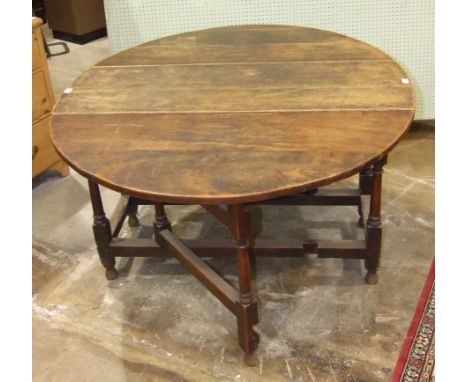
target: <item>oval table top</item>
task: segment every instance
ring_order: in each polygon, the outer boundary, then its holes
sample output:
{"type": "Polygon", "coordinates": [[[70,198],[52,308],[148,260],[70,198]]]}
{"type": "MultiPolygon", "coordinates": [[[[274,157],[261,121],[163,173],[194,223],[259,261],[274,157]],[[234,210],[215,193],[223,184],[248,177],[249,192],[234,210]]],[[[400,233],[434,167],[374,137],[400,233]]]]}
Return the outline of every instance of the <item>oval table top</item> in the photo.
{"type": "Polygon", "coordinates": [[[322,30],[292,26],[250,25],[217,28],[181,34],[149,42],[114,55],[93,66],[77,78],[70,89],[63,94],[54,109],[51,127],[53,141],[59,153],[68,164],[84,176],[117,191],[158,202],[203,204],[244,203],[284,196],[325,185],[352,175],[390,151],[410,126],[415,110],[414,90],[402,68],[385,53],[370,45],[342,35],[322,30]]]}

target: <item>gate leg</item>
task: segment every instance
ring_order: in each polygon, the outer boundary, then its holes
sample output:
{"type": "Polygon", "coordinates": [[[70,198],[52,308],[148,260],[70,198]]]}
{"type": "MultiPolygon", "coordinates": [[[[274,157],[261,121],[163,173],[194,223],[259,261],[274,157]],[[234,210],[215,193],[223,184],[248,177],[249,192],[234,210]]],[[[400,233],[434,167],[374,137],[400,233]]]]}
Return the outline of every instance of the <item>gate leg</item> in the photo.
{"type": "Polygon", "coordinates": [[[259,336],[253,329],[253,325],[258,324],[258,308],[257,303],[251,289],[251,280],[249,256],[250,256],[250,246],[251,224],[249,216],[243,205],[240,204],[230,207],[233,213],[234,219],[234,230],[237,246],[238,269],[239,277],[239,302],[237,318],[239,342],[240,346],[244,352],[244,363],[249,366],[256,366],[257,359],[254,353],[259,343],[259,336]]]}
{"type": "Polygon", "coordinates": [[[112,239],[112,234],[109,220],[107,218],[104,211],[99,187],[97,183],[90,180],[88,182],[94,219],[93,228],[94,235],[100,260],[105,269],[105,276],[107,280],[113,280],[117,278],[118,274],[115,268],[115,257],[110,255],[109,250],[109,244],[112,239]]]}
{"type": "Polygon", "coordinates": [[[381,217],[381,199],[382,179],[383,167],[386,163],[387,158],[385,157],[373,164],[372,171],[372,184],[370,205],[369,216],[366,225],[366,238],[369,255],[365,261],[365,266],[368,272],[365,278],[366,282],[372,285],[377,283],[378,281],[377,271],[379,267],[381,251],[382,232],[381,217]]]}
{"type": "MultiPolygon", "coordinates": [[[[372,186],[372,167],[368,167],[363,170],[359,173],[359,184],[360,194],[363,195],[369,195],[371,194],[372,186]]],[[[359,218],[358,225],[359,227],[364,228],[364,221],[362,208],[362,204],[360,203],[359,202],[358,208],[359,218]]]]}
{"type": "Polygon", "coordinates": [[[154,222],[155,229],[162,230],[167,229],[171,230],[171,225],[169,221],[165,212],[165,209],[164,204],[158,203],[156,203],[155,206],[155,224],[154,222]]]}

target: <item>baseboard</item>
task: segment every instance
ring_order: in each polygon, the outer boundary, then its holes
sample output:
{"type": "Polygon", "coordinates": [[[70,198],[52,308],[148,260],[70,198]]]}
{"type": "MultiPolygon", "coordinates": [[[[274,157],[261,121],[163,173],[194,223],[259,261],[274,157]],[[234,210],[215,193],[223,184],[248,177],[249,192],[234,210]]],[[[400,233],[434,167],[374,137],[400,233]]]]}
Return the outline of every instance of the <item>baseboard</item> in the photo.
{"type": "Polygon", "coordinates": [[[434,131],[435,129],[435,119],[425,119],[423,120],[414,120],[410,128],[410,131],[434,131]]]}
{"type": "Polygon", "coordinates": [[[65,41],[82,45],[99,38],[107,36],[107,30],[105,27],[82,35],[77,35],[69,33],[52,30],[53,36],[56,39],[63,40],[65,41]]]}

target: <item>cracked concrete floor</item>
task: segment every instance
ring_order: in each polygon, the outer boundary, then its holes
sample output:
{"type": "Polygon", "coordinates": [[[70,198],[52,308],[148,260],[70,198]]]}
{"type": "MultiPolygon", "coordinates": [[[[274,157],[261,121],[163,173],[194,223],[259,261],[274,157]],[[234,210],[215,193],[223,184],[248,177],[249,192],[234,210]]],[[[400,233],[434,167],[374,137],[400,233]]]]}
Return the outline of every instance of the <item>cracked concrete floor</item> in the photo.
{"type": "MultiPolygon", "coordinates": [[[[235,318],[174,259],[121,259],[116,263],[121,276],[115,281],[107,282],[95,250],[91,228],[92,216],[85,179],[73,171],[65,179],[48,172],[33,181],[33,380],[38,381],[315,381],[389,381],[434,253],[434,132],[429,130],[410,132],[391,154],[384,176],[383,209],[384,235],[379,285],[369,286],[363,282],[364,268],[360,261],[350,260],[303,258],[257,258],[255,284],[260,306],[260,322],[257,329],[262,336],[258,352],[259,364],[251,369],[242,365],[242,354],[237,346],[235,318]]],[[[255,234],[265,237],[325,238],[352,237],[358,234],[356,209],[349,207],[254,207],[255,234]]],[[[49,64],[56,92],[60,93],[81,70],[109,54],[105,38],[81,47],[73,46],[69,55],[53,57],[49,64]],[[63,63],[74,68],[59,69],[63,63]]],[[[216,238],[229,236],[226,229],[196,206],[170,206],[167,211],[176,233],[185,238],[216,238]]],[[[152,210],[148,207],[138,210],[142,226],[138,228],[125,227],[123,234],[129,236],[151,234],[152,210]]],[[[209,261],[232,282],[236,281],[235,258],[213,258],[209,261]]],[[[103,189],[103,198],[109,216],[120,198],[117,193],[103,189]]],[[[358,180],[354,177],[335,186],[354,187],[358,180]]]]}

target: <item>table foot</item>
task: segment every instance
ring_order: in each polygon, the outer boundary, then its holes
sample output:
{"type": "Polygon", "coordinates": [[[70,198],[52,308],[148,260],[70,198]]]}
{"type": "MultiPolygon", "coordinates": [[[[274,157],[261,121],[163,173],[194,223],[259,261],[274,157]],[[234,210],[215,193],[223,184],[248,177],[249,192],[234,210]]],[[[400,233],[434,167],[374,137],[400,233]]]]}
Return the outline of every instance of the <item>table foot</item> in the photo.
{"type": "Polygon", "coordinates": [[[114,280],[118,278],[118,271],[113,267],[111,268],[107,268],[105,272],[105,276],[107,280],[112,281],[110,280],[114,280]]]}
{"type": "MultiPolygon", "coordinates": [[[[260,342],[260,338],[258,334],[252,328],[253,321],[249,323],[244,323],[244,325],[241,324],[240,326],[244,326],[244,333],[239,332],[239,342],[240,346],[244,353],[243,360],[246,366],[255,366],[258,360],[255,352],[260,342]]],[[[258,319],[255,319],[255,322],[258,322],[258,319]]]]}
{"type": "Polygon", "coordinates": [[[139,220],[136,216],[132,215],[129,215],[128,219],[128,223],[129,227],[130,227],[134,228],[139,226],[140,224],[139,220]]]}
{"type": "Polygon", "coordinates": [[[364,228],[364,222],[362,217],[361,215],[358,221],[358,223],[357,223],[359,228],[364,228]]]}
{"type": "Polygon", "coordinates": [[[140,224],[139,220],[137,216],[138,206],[133,204],[130,204],[128,208],[128,225],[133,228],[138,227],[140,224]]]}
{"type": "Polygon", "coordinates": [[[374,285],[378,283],[378,276],[376,272],[368,271],[365,277],[365,279],[366,283],[370,285],[374,285]]]}
{"type": "Polygon", "coordinates": [[[171,224],[167,217],[165,210],[164,204],[158,203],[156,203],[155,206],[155,229],[162,230],[167,229],[171,230],[171,224]]]}
{"type": "Polygon", "coordinates": [[[252,354],[244,354],[243,359],[244,364],[249,367],[256,366],[258,362],[258,358],[256,354],[254,353],[250,353],[252,354]]]}

